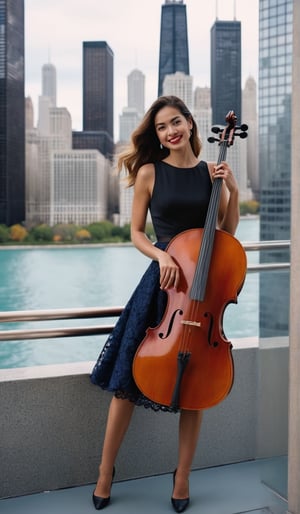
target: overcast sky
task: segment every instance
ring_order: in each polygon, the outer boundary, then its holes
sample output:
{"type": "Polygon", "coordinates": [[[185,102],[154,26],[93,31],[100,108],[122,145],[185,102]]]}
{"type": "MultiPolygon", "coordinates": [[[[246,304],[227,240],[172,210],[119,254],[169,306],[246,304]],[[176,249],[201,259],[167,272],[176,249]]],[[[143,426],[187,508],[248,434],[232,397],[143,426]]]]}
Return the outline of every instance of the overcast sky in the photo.
{"type": "MultiPolygon", "coordinates": [[[[115,136],[118,136],[118,120],[123,108],[127,105],[127,76],[136,67],[145,74],[145,104],[146,110],[157,96],[158,69],[161,8],[164,0],[60,0],[25,0],[25,94],[33,99],[36,120],[38,97],[41,93],[41,67],[49,61],[57,68],[57,104],[68,108],[71,114],[73,129],[82,130],[82,41],[105,40],[114,52],[114,106],[115,136]]],[[[191,0],[185,0],[187,12],[190,66],[190,73],[193,77],[193,86],[210,86],[210,30],[216,18],[217,5],[219,20],[233,19],[235,10],[236,19],[242,22],[242,86],[250,74],[257,80],[258,66],[258,0],[191,0]]]]}

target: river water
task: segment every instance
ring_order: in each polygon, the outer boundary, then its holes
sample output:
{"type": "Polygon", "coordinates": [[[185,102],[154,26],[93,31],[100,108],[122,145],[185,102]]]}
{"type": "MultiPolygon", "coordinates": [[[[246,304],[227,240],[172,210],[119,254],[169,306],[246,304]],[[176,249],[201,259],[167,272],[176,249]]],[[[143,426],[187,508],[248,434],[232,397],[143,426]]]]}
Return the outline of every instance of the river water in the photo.
{"type": "MultiPolygon", "coordinates": [[[[148,259],[131,246],[106,246],[43,248],[0,249],[0,311],[68,308],[117,306],[124,305],[149,263],[148,259]]],[[[44,340],[0,342],[0,368],[6,368],[96,360],[107,336],[89,336],[72,338],[44,340]]],[[[238,305],[231,304],[226,308],[223,323],[223,328],[228,339],[257,336],[258,332],[258,274],[248,274],[243,288],[239,296],[238,305]]],[[[6,324],[0,325],[0,330],[16,328],[30,328],[100,324],[101,320],[62,320],[53,322],[6,324]]],[[[259,220],[255,218],[244,218],[240,222],[236,236],[242,242],[259,240],[259,220]]],[[[247,262],[257,262],[258,258],[257,252],[249,252],[247,262]]],[[[116,320],[103,320],[104,325],[116,320]]]]}

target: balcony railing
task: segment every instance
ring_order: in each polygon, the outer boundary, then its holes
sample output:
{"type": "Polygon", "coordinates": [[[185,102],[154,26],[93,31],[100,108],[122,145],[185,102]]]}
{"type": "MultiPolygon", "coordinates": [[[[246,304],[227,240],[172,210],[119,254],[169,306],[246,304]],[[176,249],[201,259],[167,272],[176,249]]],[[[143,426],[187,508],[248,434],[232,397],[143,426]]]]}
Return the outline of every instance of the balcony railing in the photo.
{"type": "MultiPolygon", "coordinates": [[[[123,306],[115,306],[106,308],[84,308],[62,309],[35,310],[27,311],[6,311],[0,313],[0,323],[17,322],[42,321],[69,319],[82,319],[118,317],[123,310],[123,306]]],[[[113,323],[108,325],[99,325],[75,327],[64,327],[8,330],[0,331],[0,341],[42,339],[70,337],[107,334],[111,332],[114,327],[113,323]]],[[[255,251],[273,250],[290,249],[290,240],[277,241],[244,242],[243,246],[246,252],[255,251]]],[[[290,262],[272,262],[268,263],[248,264],[247,273],[254,273],[262,271],[269,271],[290,269],[290,262]]]]}

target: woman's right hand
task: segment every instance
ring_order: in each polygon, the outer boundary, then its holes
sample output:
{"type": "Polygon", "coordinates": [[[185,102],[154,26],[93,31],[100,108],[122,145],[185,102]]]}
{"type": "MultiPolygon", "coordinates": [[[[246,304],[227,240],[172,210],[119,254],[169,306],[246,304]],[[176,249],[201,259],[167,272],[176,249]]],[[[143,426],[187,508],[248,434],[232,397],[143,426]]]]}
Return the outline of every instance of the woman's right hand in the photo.
{"type": "Polygon", "coordinates": [[[174,261],[170,255],[164,251],[162,251],[162,255],[158,259],[160,270],[160,288],[163,290],[173,287],[177,289],[179,282],[180,274],[179,267],[174,261]]]}

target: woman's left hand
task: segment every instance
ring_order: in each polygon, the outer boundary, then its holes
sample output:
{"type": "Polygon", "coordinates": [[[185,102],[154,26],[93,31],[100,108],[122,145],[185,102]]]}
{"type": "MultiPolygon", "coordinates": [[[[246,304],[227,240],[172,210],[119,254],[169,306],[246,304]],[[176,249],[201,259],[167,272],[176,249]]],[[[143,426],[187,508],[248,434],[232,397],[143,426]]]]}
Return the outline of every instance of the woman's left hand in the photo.
{"type": "Polygon", "coordinates": [[[214,166],[213,172],[212,176],[213,180],[218,178],[222,178],[224,181],[230,193],[231,192],[237,191],[238,187],[237,182],[233,174],[231,169],[228,164],[224,161],[223,161],[218,165],[214,166]]]}

